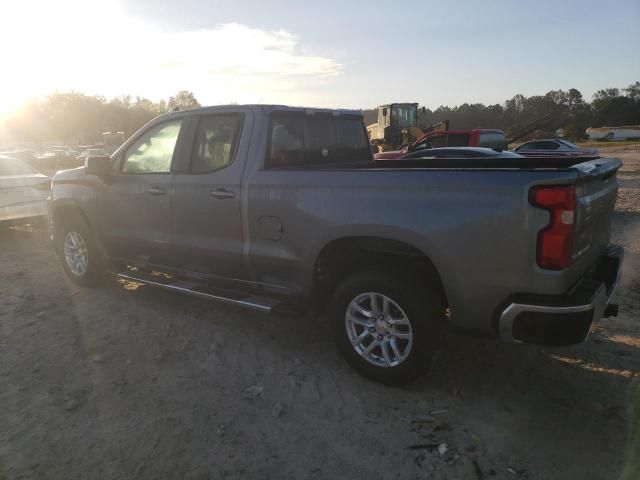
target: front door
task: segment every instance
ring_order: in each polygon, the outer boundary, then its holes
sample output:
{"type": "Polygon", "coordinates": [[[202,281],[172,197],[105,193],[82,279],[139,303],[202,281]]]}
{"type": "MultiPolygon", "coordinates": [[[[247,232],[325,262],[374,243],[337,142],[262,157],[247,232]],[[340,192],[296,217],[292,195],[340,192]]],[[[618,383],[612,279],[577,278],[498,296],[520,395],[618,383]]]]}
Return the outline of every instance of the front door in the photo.
{"type": "Polygon", "coordinates": [[[164,264],[170,255],[169,246],[171,238],[171,228],[170,215],[171,207],[172,163],[176,162],[175,153],[184,119],[178,118],[155,125],[145,132],[127,149],[114,167],[114,171],[104,189],[98,204],[101,231],[110,255],[118,258],[147,263],[164,264]]]}
{"type": "Polygon", "coordinates": [[[231,109],[197,117],[193,125],[191,154],[173,180],[173,197],[172,210],[173,236],[172,247],[175,255],[172,259],[175,267],[217,278],[223,282],[231,282],[250,285],[249,270],[242,258],[243,234],[241,204],[241,183],[244,166],[249,147],[249,139],[252,126],[251,112],[240,109],[231,109]]]}

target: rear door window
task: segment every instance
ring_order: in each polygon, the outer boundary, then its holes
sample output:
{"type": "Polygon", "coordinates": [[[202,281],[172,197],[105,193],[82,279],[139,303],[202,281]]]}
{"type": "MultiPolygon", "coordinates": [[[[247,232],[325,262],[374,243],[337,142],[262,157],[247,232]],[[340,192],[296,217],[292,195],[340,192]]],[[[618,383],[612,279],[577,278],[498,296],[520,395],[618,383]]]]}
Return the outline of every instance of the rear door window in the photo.
{"type": "Polygon", "coordinates": [[[267,167],[282,167],[371,161],[371,154],[369,140],[361,118],[357,116],[343,115],[339,116],[319,114],[311,115],[292,113],[278,113],[272,115],[271,120],[270,143],[267,161],[267,167]]]}
{"type": "Polygon", "coordinates": [[[190,169],[190,173],[207,173],[222,169],[231,164],[234,159],[245,115],[239,114],[228,114],[208,115],[200,118],[196,134],[190,169]]]}

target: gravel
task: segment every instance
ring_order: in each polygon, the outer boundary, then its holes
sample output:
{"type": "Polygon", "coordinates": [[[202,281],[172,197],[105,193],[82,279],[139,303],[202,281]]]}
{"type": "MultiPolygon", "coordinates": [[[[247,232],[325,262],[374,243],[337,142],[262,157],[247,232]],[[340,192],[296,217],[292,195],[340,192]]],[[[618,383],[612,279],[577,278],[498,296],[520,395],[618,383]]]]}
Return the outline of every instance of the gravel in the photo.
{"type": "Polygon", "coordinates": [[[624,149],[625,167],[620,175],[620,193],[611,236],[627,250],[620,300],[620,317],[602,320],[585,345],[554,349],[501,344],[494,340],[449,335],[430,375],[408,388],[390,388],[368,382],[350,370],[335,351],[326,319],[270,316],[115,281],[106,289],[81,289],[68,283],[42,232],[19,227],[0,235],[0,478],[96,479],[213,478],[391,478],[476,479],[480,478],[581,479],[617,478],[626,461],[638,462],[638,449],[626,441],[639,435],[629,413],[633,403],[640,406],[640,397],[629,394],[640,370],[640,149],[624,149]]]}

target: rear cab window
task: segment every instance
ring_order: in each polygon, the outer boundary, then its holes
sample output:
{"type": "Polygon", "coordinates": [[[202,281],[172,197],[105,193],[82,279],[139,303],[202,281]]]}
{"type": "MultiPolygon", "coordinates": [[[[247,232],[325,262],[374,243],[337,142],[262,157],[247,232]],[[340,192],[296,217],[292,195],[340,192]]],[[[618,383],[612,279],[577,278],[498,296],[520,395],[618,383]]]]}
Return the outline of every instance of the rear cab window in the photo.
{"type": "Polygon", "coordinates": [[[493,148],[491,149],[506,150],[507,148],[506,136],[502,133],[494,132],[481,132],[479,136],[478,143],[477,147],[493,148]]]}
{"type": "Polygon", "coordinates": [[[317,113],[310,115],[303,112],[276,112],[271,115],[269,136],[270,142],[267,155],[266,168],[275,168],[350,163],[358,163],[372,160],[371,150],[368,137],[361,116],[345,114],[336,115],[321,113],[317,113]]]}
{"type": "Polygon", "coordinates": [[[457,133],[455,134],[449,134],[447,140],[447,146],[452,147],[464,147],[469,146],[469,134],[463,133],[457,133]]]}

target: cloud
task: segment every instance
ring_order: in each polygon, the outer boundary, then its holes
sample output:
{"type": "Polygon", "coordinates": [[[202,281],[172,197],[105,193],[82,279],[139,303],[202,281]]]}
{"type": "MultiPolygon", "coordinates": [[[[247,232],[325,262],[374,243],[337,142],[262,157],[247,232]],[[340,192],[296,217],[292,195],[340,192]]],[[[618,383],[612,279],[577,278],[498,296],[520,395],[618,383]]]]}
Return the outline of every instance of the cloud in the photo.
{"type": "Polygon", "coordinates": [[[226,101],[287,101],[284,90],[297,87],[303,82],[319,82],[341,74],[344,66],[329,56],[309,54],[298,36],[286,30],[265,30],[237,23],[216,25],[209,29],[168,32],[159,30],[153,25],[127,16],[117,4],[100,2],[96,0],[61,0],[54,2],[23,1],[9,6],[0,6],[0,15],[4,20],[0,35],[0,43],[13,46],[3,52],[3,64],[13,65],[12,70],[20,74],[5,81],[0,96],[0,104],[52,92],[73,90],[91,94],[110,96],[129,94],[144,96],[154,99],[166,97],[179,89],[191,89],[207,103],[226,101]],[[36,18],[31,13],[37,8],[40,13],[36,18]]]}
{"type": "Polygon", "coordinates": [[[341,73],[343,65],[328,57],[306,55],[300,51],[297,37],[285,30],[271,31],[262,30],[236,23],[219,25],[215,29],[161,34],[154,37],[152,41],[153,48],[146,51],[144,61],[146,67],[158,71],[170,71],[181,69],[198,72],[207,75],[254,75],[263,74],[305,76],[331,76],[341,73]]]}
{"type": "Polygon", "coordinates": [[[297,37],[285,30],[271,31],[264,31],[235,23],[222,25],[215,29],[186,35],[187,44],[191,44],[191,37],[194,36],[203,43],[196,50],[204,55],[211,51],[208,46],[218,44],[226,47],[214,50],[216,57],[212,57],[208,60],[212,67],[209,71],[249,74],[261,74],[330,76],[340,74],[343,66],[330,58],[319,56],[304,55],[299,49],[297,37]]]}

